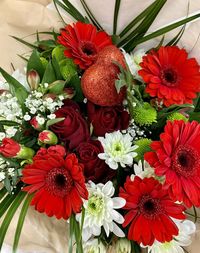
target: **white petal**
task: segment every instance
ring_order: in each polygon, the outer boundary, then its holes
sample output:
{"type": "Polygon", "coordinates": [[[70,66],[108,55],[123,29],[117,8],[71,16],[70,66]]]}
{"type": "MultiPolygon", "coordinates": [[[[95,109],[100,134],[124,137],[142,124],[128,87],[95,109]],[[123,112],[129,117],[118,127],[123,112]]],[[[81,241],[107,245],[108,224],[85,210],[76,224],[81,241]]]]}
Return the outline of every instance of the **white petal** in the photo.
{"type": "Polygon", "coordinates": [[[113,232],[116,236],[121,237],[125,237],[125,235],[123,231],[114,223],[113,224],[113,232]]]}
{"type": "Polygon", "coordinates": [[[109,233],[110,233],[109,229],[109,225],[105,222],[103,226],[106,233],[107,237],[109,237],[109,233]]]}
{"type": "Polygon", "coordinates": [[[114,209],[118,209],[124,207],[126,203],[126,200],[120,197],[115,197],[112,199],[113,203],[113,207],[114,209]]]}
{"type": "Polygon", "coordinates": [[[113,220],[120,224],[124,223],[124,218],[121,214],[114,210],[112,210],[112,214],[111,212],[112,218],[113,220]]]}
{"type": "Polygon", "coordinates": [[[102,191],[103,193],[108,196],[111,197],[113,196],[115,189],[114,191],[113,183],[110,181],[109,181],[103,186],[102,191]]]}

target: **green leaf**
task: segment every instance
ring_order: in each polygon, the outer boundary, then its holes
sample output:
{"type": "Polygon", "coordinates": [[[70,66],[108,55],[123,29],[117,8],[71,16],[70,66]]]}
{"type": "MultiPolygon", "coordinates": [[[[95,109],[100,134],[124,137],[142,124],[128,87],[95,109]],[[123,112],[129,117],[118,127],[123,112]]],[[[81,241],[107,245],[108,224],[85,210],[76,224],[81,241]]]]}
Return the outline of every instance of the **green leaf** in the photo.
{"type": "Polygon", "coordinates": [[[142,12],[129,23],[120,34],[119,36],[122,38],[124,36],[131,31],[133,27],[137,24],[147,16],[150,15],[150,14],[152,10],[157,4],[157,0],[155,1],[142,12]]]}
{"type": "Polygon", "coordinates": [[[38,49],[36,50],[40,49],[35,45],[28,42],[15,36],[10,36],[13,38],[23,44],[27,46],[32,49],[38,49]]]}
{"type": "Polygon", "coordinates": [[[156,18],[162,8],[165,4],[167,0],[157,0],[157,3],[151,11],[151,13],[145,17],[143,21],[125,38],[120,42],[119,46],[121,46],[125,44],[124,49],[128,51],[127,48],[128,48],[132,45],[133,41],[143,37],[150,27],[156,18]]]}
{"type": "Polygon", "coordinates": [[[31,55],[28,62],[27,68],[27,72],[32,71],[30,70],[35,70],[40,76],[41,80],[42,79],[44,72],[44,68],[42,63],[40,59],[39,53],[35,50],[34,50],[31,55]]]}
{"type": "Polygon", "coordinates": [[[115,8],[114,13],[113,28],[113,34],[116,35],[117,29],[118,16],[121,2],[121,0],[115,0],[115,8]]]}
{"type": "Polygon", "coordinates": [[[4,218],[3,222],[1,223],[0,232],[1,237],[0,238],[0,251],[1,251],[3,244],[4,239],[9,226],[14,215],[21,203],[25,197],[27,193],[23,192],[19,192],[17,196],[15,196],[15,198],[12,204],[7,212],[7,213],[4,218]]]}
{"type": "Polygon", "coordinates": [[[68,87],[73,87],[76,93],[75,97],[73,99],[78,102],[82,102],[84,98],[81,86],[81,82],[80,79],[77,74],[73,76],[68,84],[68,87]]]}
{"type": "Polygon", "coordinates": [[[17,251],[19,241],[22,229],[25,219],[30,203],[33,197],[33,195],[28,195],[24,202],[23,206],[22,207],[18,221],[17,227],[16,229],[14,241],[13,248],[13,253],[16,253],[17,251]]]}
{"type": "Polygon", "coordinates": [[[4,199],[5,194],[6,196],[7,191],[5,187],[3,187],[0,191],[0,202],[3,197],[4,199]]]}
{"type": "Polygon", "coordinates": [[[200,18],[200,13],[198,14],[190,16],[192,17],[185,18],[181,20],[158,30],[154,32],[132,42],[132,46],[131,44],[128,48],[126,48],[127,51],[131,51],[138,45],[142,43],[150,40],[154,38],[162,35],[174,29],[178,28],[178,27],[190,22],[198,18],[200,18]]]}
{"type": "Polygon", "coordinates": [[[55,56],[52,58],[52,64],[56,75],[56,79],[58,80],[62,80],[63,78],[61,73],[59,64],[55,56]]]}
{"type": "Polygon", "coordinates": [[[0,125],[9,126],[19,126],[20,124],[14,121],[4,120],[0,120],[0,125]]]}
{"type": "Polygon", "coordinates": [[[67,0],[62,0],[62,2],[59,0],[55,0],[56,4],[57,4],[64,10],[69,14],[75,19],[78,21],[80,21],[84,23],[85,23],[86,20],[85,19],[81,13],[67,0]]]}
{"type": "Polygon", "coordinates": [[[25,107],[24,103],[28,95],[28,93],[24,86],[21,84],[14,78],[4,70],[0,67],[0,72],[9,85],[13,96],[16,96],[17,99],[23,110],[24,109],[25,111],[25,107]]]}
{"type": "Polygon", "coordinates": [[[88,16],[93,23],[98,29],[103,30],[104,30],[97,20],[96,19],[95,17],[89,8],[85,1],[86,0],[80,0],[83,7],[88,16]]]}
{"type": "Polygon", "coordinates": [[[42,80],[42,84],[46,83],[50,84],[55,81],[56,81],[56,75],[53,67],[51,62],[48,63],[50,64],[48,64],[46,69],[42,80]]]}
{"type": "Polygon", "coordinates": [[[61,122],[66,118],[56,118],[54,119],[48,120],[46,126],[47,130],[51,125],[53,125],[57,123],[61,122]]]}

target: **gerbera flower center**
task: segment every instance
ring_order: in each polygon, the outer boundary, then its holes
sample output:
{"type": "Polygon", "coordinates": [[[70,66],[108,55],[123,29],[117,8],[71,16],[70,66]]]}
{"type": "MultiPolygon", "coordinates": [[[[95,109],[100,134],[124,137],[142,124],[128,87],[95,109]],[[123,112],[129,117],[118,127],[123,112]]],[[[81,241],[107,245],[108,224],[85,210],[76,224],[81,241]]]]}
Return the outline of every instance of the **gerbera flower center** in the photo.
{"type": "Polygon", "coordinates": [[[200,166],[200,158],[198,152],[192,148],[187,146],[179,146],[176,151],[172,160],[172,166],[175,171],[179,174],[186,177],[190,176],[194,176],[195,172],[197,171],[200,166]]]}
{"type": "Polygon", "coordinates": [[[82,42],[81,47],[81,51],[86,55],[90,57],[92,56],[96,56],[97,54],[97,50],[94,44],[93,43],[88,41],[89,42],[82,42]]]}
{"type": "Polygon", "coordinates": [[[51,170],[50,170],[46,178],[46,190],[50,192],[50,193],[62,198],[69,193],[73,185],[73,181],[67,170],[65,170],[61,168],[55,168],[51,170]]]}
{"type": "Polygon", "coordinates": [[[163,212],[164,211],[161,205],[159,200],[158,199],[154,199],[150,196],[148,195],[144,195],[141,199],[139,205],[139,209],[141,214],[145,216],[147,218],[152,219],[156,216],[163,212]]]}
{"type": "Polygon", "coordinates": [[[178,78],[176,71],[175,71],[172,69],[166,69],[161,72],[161,77],[163,84],[165,84],[167,86],[176,86],[178,78]]]}

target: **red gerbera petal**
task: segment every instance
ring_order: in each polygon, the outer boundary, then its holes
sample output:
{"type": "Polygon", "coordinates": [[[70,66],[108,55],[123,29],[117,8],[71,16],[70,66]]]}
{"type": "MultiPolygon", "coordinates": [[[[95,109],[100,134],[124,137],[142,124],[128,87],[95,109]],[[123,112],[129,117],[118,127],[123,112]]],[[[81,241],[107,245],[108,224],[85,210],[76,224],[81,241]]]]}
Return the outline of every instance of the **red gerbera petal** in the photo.
{"type": "Polygon", "coordinates": [[[75,64],[79,65],[81,69],[85,69],[90,66],[96,61],[98,52],[105,47],[109,45],[112,45],[112,41],[110,36],[106,33],[102,31],[97,31],[96,27],[91,24],[87,24],[79,22],[76,23],[72,25],[74,26],[69,25],[65,27],[67,28],[61,30],[61,34],[58,38],[58,42],[67,48],[65,52],[65,56],[73,59],[75,64]]]}
{"type": "Polygon", "coordinates": [[[153,178],[147,178],[143,179],[143,180],[136,176],[132,182],[128,177],[123,189],[121,187],[119,195],[125,199],[126,199],[126,206],[122,209],[128,210],[128,212],[125,216],[125,221],[123,225],[125,227],[130,224],[128,235],[128,239],[136,241],[145,245],[152,245],[155,240],[162,242],[171,241],[173,237],[178,234],[178,229],[172,219],[173,218],[179,219],[181,220],[186,218],[183,212],[185,210],[184,206],[175,203],[169,196],[168,190],[165,189],[158,181],[153,178]],[[139,195],[135,198],[131,198],[136,195],[139,195]],[[134,186],[137,191],[133,190],[134,186]],[[132,201],[132,205],[130,204],[130,200],[132,201]]]}
{"type": "Polygon", "coordinates": [[[156,97],[163,100],[164,105],[168,107],[173,104],[177,104],[192,103],[192,101],[200,90],[200,76],[199,65],[195,59],[188,59],[188,55],[186,51],[175,46],[168,46],[166,47],[162,47],[157,51],[152,51],[143,58],[143,62],[141,64],[142,69],[139,72],[140,75],[147,84],[146,91],[151,97],[156,97]]]}
{"type": "Polygon", "coordinates": [[[184,121],[176,121],[172,122],[168,121],[163,134],[161,134],[159,144],[153,142],[151,146],[155,152],[149,152],[145,154],[145,160],[150,163],[151,166],[155,168],[155,173],[160,176],[165,176],[165,187],[168,188],[171,196],[174,200],[183,201],[187,207],[196,206],[200,206],[200,185],[196,182],[200,182],[200,124],[194,121],[185,123],[184,121]],[[169,162],[165,163],[167,159],[169,162]]]}
{"type": "Polygon", "coordinates": [[[54,156],[50,154],[48,154],[41,157],[34,159],[33,164],[25,166],[24,170],[22,172],[23,174],[22,181],[30,185],[23,189],[29,193],[35,193],[35,194],[30,205],[34,205],[36,210],[40,212],[45,212],[49,216],[55,216],[59,219],[62,218],[67,219],[71,216],[72,212],[76,213],[80,212],[83,203],[81,198],[87,199],[88,193],[85,184],[85,179],[83,173],[82,165],[78,163],[77,157],[73,154],[69,154],[64,161],[62,154],[54,156]]]}

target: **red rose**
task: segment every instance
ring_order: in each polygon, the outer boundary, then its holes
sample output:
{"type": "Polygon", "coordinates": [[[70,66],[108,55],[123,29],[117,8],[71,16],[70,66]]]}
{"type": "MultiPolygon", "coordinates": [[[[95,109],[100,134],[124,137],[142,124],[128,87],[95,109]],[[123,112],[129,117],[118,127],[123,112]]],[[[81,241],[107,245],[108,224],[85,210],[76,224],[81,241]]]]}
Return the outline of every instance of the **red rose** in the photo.
{"type": "Polygon", "coordinates": [[[89,128],[87,123],[83,117],[81,115],[79,107],[76,103],[68,99],[69,100],[65,100],[64,106],[55,112],[57,118],[65,118],[64,120],[51,126],[51,130],[55,133],[56,133],[58,137],[61,141],[65,142],[68,147],[69,145],[69,149],[74,149],[82,142],[86,141],[90,137],[89,128]]]}
{"type": "Polygon", "coordinates": [[[110,133],[119,130],[123,130],[127,129],[129,124],[130,116],[128,112],[124,110],[123,106],[119,106],[103,107],[97,106],[90,102],[88,102],[87,107],[89,121],[92,123],[94,130],[94,134],[97,136],[104,136],[106,132],[107,133],[110,133]]]}
{"type": "Polygon", "coordinates": [[[20,152],[21,148],[20,144],[19,144],[12,139],[8,138],[4,138],[2,141],[2,143],[0,147],[0,152],[4,157],[11,158],[16,157],[19,152],[20,152]]]}
{"type": "Polygon", "coordinates": [[[78,147],[76,151],[77,151],[77,156],[79,157],[79,161],[84,165],[84,174],[87,180],[90,180],[96,183],[100,183],[98,182],[104,183],[110,180],[114,177],[116,172],[112,170],[106,165],[104,161],[98,158],[98,154],[103,152],[103,148],[101,144],[98,140],[89,140],[86,142],[82,142],[78,147]]]}

